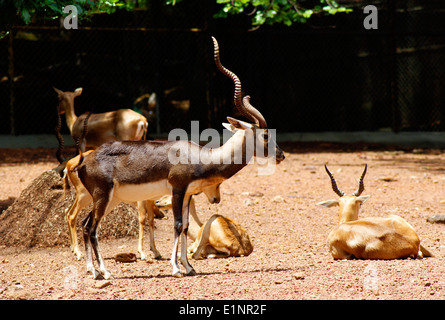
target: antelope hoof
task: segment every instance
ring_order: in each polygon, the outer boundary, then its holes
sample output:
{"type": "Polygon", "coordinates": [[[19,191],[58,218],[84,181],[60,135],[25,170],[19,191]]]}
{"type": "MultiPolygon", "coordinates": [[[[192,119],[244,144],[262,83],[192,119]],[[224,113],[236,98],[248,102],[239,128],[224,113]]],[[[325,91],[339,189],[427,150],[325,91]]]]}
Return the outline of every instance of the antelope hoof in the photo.
{"type": "Polygon", "coordinates": [[[185,275],[190,276],[196,276],[197,274],[194,269],[192,269],[185,275]]]}
{"type": "Polygon", "coordinates": [[[199,255],[195,252],[193,255],[192,253],[192,257],[194,260],[198,260],[202,259],[202,257],[199,253],[199,255]]]}
{"type": "Polygon", "coordinates": [[[82,256],[82,255],[81,251],[77,248],[73,248],[72,246],[71,250],[72,252],[75,256],[78,261],[81,260],[82,256]]]}
{"type": "Polygon", "coordinates": [[[153,250],[154,255],[154,259],[159,260],[163,259],[162,258],[161,253],[160,255],[159,251],[155,250],[154,252],[153,250]]]}
{"type": "Polygon", "coordinates": [[[94,280],[100,280],[104,279],[101,273],[99,272],[95,269],[91,270],[88,270],[87,273],[91,273],[93,277],[94,280]]]}
{"type": "Polygon", "coordinates": [[[103,279],[107,280],[113,278],[112,274],[108,271],[105,271],[103,275],[103,279]]]}
{"type": "Polygon", "coordinates": [[[174,273],[173,272],[172,276],[178,278],[179,278],[183,277],[182,273],[180,271],[178,271],[174,273]]]}

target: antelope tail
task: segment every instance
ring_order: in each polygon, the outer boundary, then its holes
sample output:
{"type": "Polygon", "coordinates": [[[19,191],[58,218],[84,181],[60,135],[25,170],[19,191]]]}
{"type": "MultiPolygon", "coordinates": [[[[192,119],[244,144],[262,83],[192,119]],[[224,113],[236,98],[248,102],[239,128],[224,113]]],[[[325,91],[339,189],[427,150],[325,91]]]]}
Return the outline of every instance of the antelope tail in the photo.
{"type": "Polygon", "coordinates": [[[84,159],[84,155],[81,146],[82,141],[84,140],[88,132],[88,128],[87,126],[90,115],[91,117],[92,112],[90,111],[87,115],[84,120],[84,124],[82,133],[78,140],[77,139],[76,144],[79,154],[79,161],[77,165],[75,166],[74,166],[73,170],[76,170],[82,163],[84,159]]]}
{"type": "Polygon", "coordinates": [[[66,161],[66,159],[62,154],[64,149],[65,143],[64,145],[64,140],[60,132],[61,126],[61,118],[59,112],[58,114],[58,120],[57,125],[55,128],[55,132],[57,139],[59,143],[58,148],[56,152],[56,157],[60,164],[66,161]]]}

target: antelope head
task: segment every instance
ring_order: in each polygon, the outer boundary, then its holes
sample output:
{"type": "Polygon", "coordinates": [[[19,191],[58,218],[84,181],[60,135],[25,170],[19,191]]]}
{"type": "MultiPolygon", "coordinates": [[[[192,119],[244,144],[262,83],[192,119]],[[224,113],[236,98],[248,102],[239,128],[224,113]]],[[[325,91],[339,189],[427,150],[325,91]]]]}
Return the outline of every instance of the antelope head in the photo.
{"type": "Polygon", "coordinates": [[[362,174],[359,181],[359,185],[356,191],[354,191],[351,195],[347,195],[342,191],[338,188],[337,184],[333,175],[328,169],[325,164],[325,169],[331,180],[332,190],[341,198],[330,200],[324,201],[317,203],[318,206],[327,207],[339,206],[339,224],[350,221],[358,220],[358,214],[361,204],[370,198],[370,195],[361,196],[364,190],[364,183],[363,181],[367,170],[367,166],[366,164],[362,174]]]}
{"type": "Polygon", "coordinates": [[[235,86],[234,95],[234,103],[239,112],[245,117],[253,123],[250,123],[229,117],[227,117],[228,123],[223,123],[223,127],[234,133],[244,129],[245,139],[253,139],[254,143],[253,155],[257,158],[262,158],[270,160],[275,160],[277,164],[286,158],[283,153],[269,133],[266,121],[262,114],[254,107],[250,104],[250,96],[246,96],[242,97],[241,90],[242,92],[241,82],[237,76],[232,72],[224,67],[220,61],[218,41],[212,36],[214,47],[214,57],[215,63],[219,70],[233,81],[235,86]]]}
{"type": "Polygon", "coordinates": [[[68,111],[69,113],[72,109],[74,113],[74,98],[82,94],[82,88],[78,88],[73,92],[64,92],[54,87],[53,88],[58,95],[59,103],[58,110],[60,115],[64,114],[68,111]]]}

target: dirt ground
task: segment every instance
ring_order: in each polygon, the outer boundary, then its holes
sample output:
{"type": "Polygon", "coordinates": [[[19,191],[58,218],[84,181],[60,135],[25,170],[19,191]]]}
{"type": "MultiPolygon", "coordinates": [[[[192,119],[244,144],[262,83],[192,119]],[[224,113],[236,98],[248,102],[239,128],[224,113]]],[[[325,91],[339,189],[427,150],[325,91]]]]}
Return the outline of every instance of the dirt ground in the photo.
{"type": "MultiPolygon", "coordinates": [[[[71,252],[68,243],[54,246],[5,245],[7,239],[0,239],[0,299],[230,299],[310,299],[445,299],[445,225],[426,222],[427,217],[445,212],[445,153],[439,150],[402,150],[395,148],[384,149],[371,146],[280,144],[286,152],[286,158],[271,176],[258,175],[257,167],[249,166],[221,185],[222,201],[217,205],[209,204],[203,195],[196,196],[196,207],[202,221],[217,213],[238,221],[249,233],[254,246],[254,252],[246,257],[218,259],[190,260],[198,276],[178,278],[171,277],[172,270],[169,259],[173,242],[173,223],[170,211],[167,220],[156,220],[156,244],[164,259],[149,263],[138,259],[135,263],[117,263],[113,258],[117,252],[137,252],[137,236],[101,240],[101,248],[108,268],[115,278],[109,280],[93,280],[85,271],[85,260],[77,261],[71,252]],[[318,207],[315,202],[336,198],[323,166],[326,162],[335,176],[340,189],[350,193],[355,190],[364,165],[368,164],[364,193],[372,196],[362,207],[360,217],[399,214],[415,228],[423,245],[435,254],[434,258],[390,260],[333,260],[326,244],[327,235],[337,222],[337,210],[318,207]]],[[[21,150],[0,150],[0,212],[9,206],[33,180],[47,170],[57,166],[53,150],[21,150]]],[[[25,227],[17,223],[11,224],[10,229],[25,227]]],[[[63,225],[62,232],[68,233],[63,225]]]]}

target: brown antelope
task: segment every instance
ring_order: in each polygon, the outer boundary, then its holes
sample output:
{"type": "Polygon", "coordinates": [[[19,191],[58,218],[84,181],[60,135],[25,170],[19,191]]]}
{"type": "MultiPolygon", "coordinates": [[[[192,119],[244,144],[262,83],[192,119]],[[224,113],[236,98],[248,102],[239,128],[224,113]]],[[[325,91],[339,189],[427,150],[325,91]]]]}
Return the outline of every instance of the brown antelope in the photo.
{"type": "MultiPolygon", "coordinates": [[[[71,249],[79,261],[82,256],[82,254],[78,246],[76,227],[77,217],[81,210],[90,204],[93,200],[93,199],[82,183],[74,169],[79,162],[80,155],[79,155],[67,161],[66,166],[66,173],[64,179],[64,185],[65,195],[71,184],[75,187],[76,192],[76,196],[74,201],[70,208],[67,210],[66,215],[71,245],[71,249]]],[[[139,228],[138,251],[140,254],[141,260],[148,260],[148,257],[143,248],[145,223],[148,221],[150,240],[150,250],[153,252],[155,260],[161,258],[161,255],[156,248],[154,238],[154,216],[160,216],[158,206],[154,205],[154,201],[138,201],[137,204],[138,210],[139,228]]],[[[210,203],[219,203],[220,199],[219,184],[205,190],[204,191],[210,203]]],[[[82,154],[86,157],[93,151],[90,150],[82,154]]]]}
{"type": "MultiPolygon", "coordinates": [[[[191,217],[187,234],[193,242],[188,251],[194,259],[198,259],[202,257],[207,258],[218,258],[232,256],[248,256],[253,250],[253,246],[246,230],[241,227],[238,223],[228,218],[218,214],[212,215],[204,225],[197,216],[193,197],[190,201],[189,209],[191,217]]],[[[167,209],[171,209],[171,196],[165,196],[154,203],[158,208],[167,209]]]]}
{"type": "MultiPolygon", "coordinates": [[[[96,148],[106,142],[125,140],[145,140],[147,132],[148,123],[146,118],[140,114],[130,109],[119,109],[119,110],[96,114],[92,114],[88,122],[88,133],[83,141],[80,142],[80,150],[85,151],[86,147],[96,148]]],[[[76,116],[74,106],[74,99],[82,93],[82,88],[78,88],[73,92],[64,92],[54,87],[54,89],[58,95],[59,103],[58,109],[59,115],[65,114],[66,119],[66,123],[75,142],[77,142],[82,132],[84,120],[87,114],[83,114],[78,117],[76,116]]]]}
{"type": "MultiPolygon", "coordinates": [[[[82,94],[82,88],[78,88],[73,92],[64,92],[54,87],[54,89],[58,95],[59,102],[58,111],[58,123],[56,129],[56,135],[59,142],[59,147],[56,154],[57,158],[61,164],[55,171],[60,172],[66,167],[65,182],[65,186],[69,186],[68,179],[75,186],[76,192],[76,197],[75,201],[67,213],[67,218],[71,243],[71,247],[77,258],[81,259],[81,252],[78,247],[76,228],[77,214],[93,200],[72,170],[79,161],[79,156],[65,163],[65,159],[62,155],[64,144],[63,138],[60,134],[61,123],[60,115],[65,114],[66,118],[66,123],[77,146],[81,151],[85,151],[86,147],[96,148],[105,142],[121,140],[145,140],[147,132],[147,121],[145,117],[129,109],[122,109],[104,113],[94,114],[90,113],[88,117],[88,128],[85,127],[86,123],[87,113],[77,117],[75,113],[74,104],[74,98],[82,94]]],[[[143,240],[143,231],[145,223],[145,210],[149,216],[151,215],[162,216],[157,209],[152,203],[138,202],[138,207],[140,226],[139,251],[141,255],[141,259],[146,260],[147,256],[143,250],[142,246],[143,240]]],[[[154,242],[151,240],[151,248],[156,258],[161,256],[154,246],[154,242]]],[[[152,231],[152,224],[150,224],[150,231],[152,231]]],[[[91,152],[88,152],[83,155],[85,156],[91,152]]]]}
{"type": "Polygon", "coordinates": [[[341,198],[317,203],[318,206],[327,207],[339,206],[339,224],[330,233],[327,240],[331,254],[334,259],[349,259],[353,258],[366,259],[394,259],[410,257],[417,257],[432,256],[430,252],[421,245],[419,238],[412,226],[405,220],[399,216],[395,215],[390,215],[386,217],[371,217],[358,219],[358,213],[361,205],[371,197],[368,195],[360,196],[364,189],[364,184],[363,180],[367,170],[366,165],[359,181],[359,188],[351,195],[347,195],[337,187],[333,174],[325,167],[326,171],[330,177],[333,190],[341,198]]]}
{"type": "Polygon", "coordinates": [[[83,221],[83,231],[86,253],[87,271],[92,272],[94,277],[101,275],[106,279],[112,275],[106,268],[98,246],[97,229],[102,217],[122,201],[129,202],[145,200],[154,201],[167,194],[172,194],[172,207],[174,218],[174,240],[171,261],[174,276],[181,276],[177,258],[179,240],[181,240],[181,263],[185,267],[187,275],[196,275],[195,271],[187,260],[187,241],[186,234],[189,224],[189,206],[191,197],[228,179],[245,167],[253,158],[264,159],[279,164],[285,156],[268,132],[266,121],[259,111],[250,104],[250,97],[241,98],[241,83],[236,75],[222,66],[219,57],[218,42],[213,38],[215,54],[215,62],[220,71],[231,79],[235,85],[234,99],[236,107],[249,119],[256,124],[252,124],[228,117],[229,124],[224,126],[234,133],[231,138],[218,148],[206,148],[190,141],[119,141],[103,145],[84,158],[80,157],[79,163],[76,169],[79,179],[93,198],[93,209],[83,221]],[[92,249],[97,257],[100,273],[94,269],[92,257],[92,249]]]}

